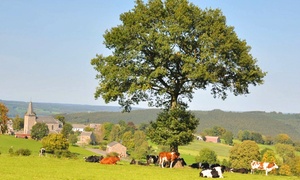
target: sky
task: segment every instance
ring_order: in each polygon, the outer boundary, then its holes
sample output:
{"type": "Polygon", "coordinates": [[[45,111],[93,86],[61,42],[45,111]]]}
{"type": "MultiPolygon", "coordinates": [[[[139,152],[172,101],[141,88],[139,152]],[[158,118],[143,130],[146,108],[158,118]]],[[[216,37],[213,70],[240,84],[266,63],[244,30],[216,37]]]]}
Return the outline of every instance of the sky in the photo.
{"type": "MultiPolygon", "coordinates": [[[[89,105],[103,105],[112,106],[119,105],[115,102],[107,104],[100,98],[94,99],[94,93],[98,83],[95,78],[96,72],[90,64],[91,59],[98,54],[109,55],[110,51],[103,45],[103,33],[111,28],[121,24],[119,18],[120,14],[127,12],[134,8],[134,0],[71,0],[31,0],[27,1],[21,0],[1,0],[0,5],[0,100],[11,100],[15,101],[76,104],[89,105]]],[[[300,58],[300,1],[292,0],[253,0],[249,1],[229,0],[189,0],[195,5],[202,9],[209,8],[220,8],[227,21],[227,25],[233,26],[239,38],[246,41],[248,45],[252,48],[250,52],[261,69],[267,73],[264,84],[259,86],[250,86],[250,94],[238,96],[230,95],[226,100],[214,99],[209,90],[200,90],[195,92],[193,100],[189,104],[190,110],[209,110],[220,109],[224,111],[258,111],[290,113],[300,113],[300,58]]],[[[135,107],[147,108],[147,103],[141,103],[135,107]]]]}

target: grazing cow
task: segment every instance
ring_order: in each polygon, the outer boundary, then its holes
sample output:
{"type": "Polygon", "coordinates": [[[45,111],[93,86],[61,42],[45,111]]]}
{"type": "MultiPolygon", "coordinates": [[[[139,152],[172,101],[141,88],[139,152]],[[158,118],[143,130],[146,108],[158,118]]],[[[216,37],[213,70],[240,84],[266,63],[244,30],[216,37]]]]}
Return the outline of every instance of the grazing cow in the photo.
{"type": "Polygon", "coordinates": [[[120,161],[120,157],[118,156],[110,156],[112,157],[107,157],[102,159],[100,162],[102,164],[116,164],[118,160],[119,161],[120,161]]]}
{"type": "Polygon", "coordinates": [[[213,178],[223,178],[223,174],[222,169],[219,165],[218,167],[216,167],[208,169],[202,170],[200,173],[200,177],[213,178]]]}
{"type": "Polygon", "coordinates": [[[275,164],[277,163],[271,162],[272,163],[266,162],[262,162],[254,161],[254,159],[251,163],[251,173],[252,175],[255,169],[261,170],[265,170],[267,176],[268,174],[268,172],[273,171],[271,170],[276,169],[279,167],[275,164]]]}
{"type": "Polygon", "coordinates": [[[83,157],[85,158],[85,162],[95,162],[99,163],[100,161],[101,160],[105,157],[101,156],[92,155],[92,156],[87,157],[83,157]]]}
{"type": "Polygon", "coordinates": [[[196,162],[198,163],[194,163],[190,165],[188,166],[192,168],[200,169],[201,165],[201,162],[196,162]]]}
{"type": "Polygon", "coordinates": [[[241,168],[237,169],[233,168],[229,171],[235,173],[248,174],[249,170],[245,168],[241,168]]]}
{"type": "Polygon", "coordinates": [[[157,164],[158,162],[159,157],[155,155],[147,155],[146,158],[148,164],[157,164]]]}
{"type": "Polygon", "coordinates": [[[178,159],[180,155],[178,152],[162,152],[160,153],[159,154],[159,164],[163,169],[164,167],[164,163],[169,162],[170,162],[170,168],[172,168],[172,165],[175,159],[176,161],[177,157],[178,159]]]}
{"type": "Polygon", "coordinates": [[[182,158],[179,158],[175,159],[172,165],[172,167],[183,167],[187,165],[184,159],[182,158]]]}
{"type": "Polygon", "coordinates": [[[41,148],[39,152],[39,156],[45,156],[46,151],[45,148],[41,148]]]}

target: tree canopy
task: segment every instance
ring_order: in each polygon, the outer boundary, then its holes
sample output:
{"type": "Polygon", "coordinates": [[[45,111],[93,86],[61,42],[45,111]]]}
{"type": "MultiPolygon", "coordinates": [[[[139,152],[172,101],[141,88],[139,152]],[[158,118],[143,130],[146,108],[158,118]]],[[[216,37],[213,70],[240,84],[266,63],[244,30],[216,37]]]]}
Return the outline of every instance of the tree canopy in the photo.
{"type": "Polygon", "coordinates": [[[263,83],[263,79],[266,73],[262,71],[250,53],[251,47],[243,40],[239,39],[233,27],[226,24],[226,19],[220,9],[201,9],[186,0],[149,0],[147,4],[142,0],[136,0],[136,4],[133,9],[120,15],[121,24],[106,31],[104,35],[104,44],[113,54],[106,56],[99,54],[91,60],[91,64],[98,73],[95,78],[100,82],[94,94],[95,98],[102,97],[106,103],[117,101],[127,111],[131,111],[131,106],[143,101],[148,102],[149,106],[173,108],[179,105],[187,105],[187,101],[191,101],[196,90],[210,89],[212,96],[226,99],[228,91],[236,95],[249,94],[249,85],[259,85],[263,83]]]}

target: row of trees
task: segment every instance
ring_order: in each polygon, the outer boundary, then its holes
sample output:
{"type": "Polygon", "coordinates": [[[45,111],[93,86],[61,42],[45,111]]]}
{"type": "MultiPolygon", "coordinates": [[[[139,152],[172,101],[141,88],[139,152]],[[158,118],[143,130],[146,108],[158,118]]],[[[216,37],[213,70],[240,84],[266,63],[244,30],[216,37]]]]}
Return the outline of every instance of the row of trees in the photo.
{"type": "Polygon", "coordinates": [[[274,171],[270,173],[277,173],[281,175],[300,175],[300,156],[295,155],[295,149],[292,145],[286,144],[281,144],[279,143],[275,145],[275,150],[269,149],[271,148],[266,148],[260,151],[257,142],[246,140],[239,144],[236,144],[231,148],[229,156],[229,161],[225,159],[221,161],[217,158],[217,154],[212,150],[208,148],[205,148],[200,151],[198,156],[196,156],[196,162],[207,162],[211,164],[219,163],[228,167],[235,168],[242,168],[251,169],[250,163],[254,160],[258,161],[267,162],[274,162],[280,166],[279,171],[274,171]]]}

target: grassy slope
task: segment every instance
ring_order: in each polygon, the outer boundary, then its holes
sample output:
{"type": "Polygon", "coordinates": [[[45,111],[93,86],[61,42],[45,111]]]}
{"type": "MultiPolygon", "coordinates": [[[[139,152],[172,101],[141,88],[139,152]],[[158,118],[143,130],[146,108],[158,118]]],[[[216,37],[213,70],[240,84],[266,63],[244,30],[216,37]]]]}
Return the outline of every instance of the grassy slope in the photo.
{"type": "MultiPolygon", "coordinates": [[[[70,147],[70,151],[79,153],[80,157],[74,160],[53,158],[49,156],[43,157],[39,157],[37,152],[41,145],[38,141],[22,139],[18,139],[11,136],[0,135],[0,159],[1,167],[0,165],[1,179],[7,179],[5,180],[16,179],[23,180],[40,179],[85,179],[118,180],[137,180],[150,179],[163,180],[167,179],[178,180],[186,179],[193,180],[199,179],[199,170],[193,169],[187,167],[179,169],[163,169],[156,166],[144,167],[145,166],[129,165],[129,161],[123,161],[123,160],[116,165],[103,165],[96,163],[85,163],[81,157],[92,154],[91,152],[79,147],[70,147]],[[33,151],[32,156],[26,157],[9,156],[8,152],[9,146],[13,146],[15,150],[21,148],[27,148],[33,151]]],[[[206,147],[214,150],[222,157],[228,156],[228,151],[231,147],[221,144],[205,143],[200,141],[196,141],[187,146],[179,147],[181,153],[184,158],[188,157],[188,164],[194,162],[194,157],[198,154],[201,149],[206,147]]],[[[292,177],[270,176],[266,177],[262,175],[246,175],[229,173],[225,173],[223,177],[235,180],[241,180],[239,179],[250,180],[272,180],[300,179],[297,177],[292,177]]]]}

